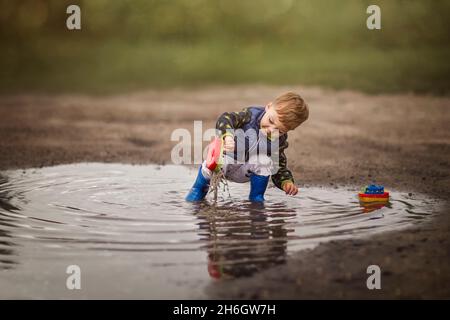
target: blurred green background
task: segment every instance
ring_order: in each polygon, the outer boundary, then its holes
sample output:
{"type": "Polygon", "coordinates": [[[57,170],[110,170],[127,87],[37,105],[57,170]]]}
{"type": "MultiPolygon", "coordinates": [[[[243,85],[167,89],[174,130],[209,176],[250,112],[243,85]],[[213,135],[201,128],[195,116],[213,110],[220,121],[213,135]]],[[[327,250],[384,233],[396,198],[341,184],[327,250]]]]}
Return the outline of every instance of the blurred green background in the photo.
{"type": "Polygon", "coordinates": [[[30,91],[39,92],[71,92],[112,93],[151,87],[194,86],[249,83],[318,85],[335,88],[350,88],[372,93],[408,91],[447,94],[449,90],[449,65],[450,1],[387,0],[381,1],[345,0],[337,1],[327,0],[307,1],[285,0],[101,0],[70,1],[60,0],[0,0],[1,71],[0,84],[2,93],[30,91]],[[66,27],[66,9],[69,4],[78,4],[81,8],[82,31],[69,31],[66,27]],[[371,30],[366,29],[366,8],[370,3],[381,6],[382,30],[371,30]]]}

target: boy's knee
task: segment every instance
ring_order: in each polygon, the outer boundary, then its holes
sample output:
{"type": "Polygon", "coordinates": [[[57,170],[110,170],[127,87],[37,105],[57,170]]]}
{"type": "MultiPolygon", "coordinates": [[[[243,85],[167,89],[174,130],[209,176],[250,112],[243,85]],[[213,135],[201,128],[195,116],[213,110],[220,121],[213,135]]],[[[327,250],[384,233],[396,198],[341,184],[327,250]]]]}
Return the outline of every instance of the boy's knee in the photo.
{"type": "Polygon", "coordinates": [[[249,162],[252,166],[253,168],[252,172],[258,175],[269,176],[273,174],[273,162],[271,158],[265,155],[258,155],[250,157],[249,162]]]}
{"type": "Polygon", "coordinates": [[[206,161],[203,161],[202,166],[202,171],[201,169],[202,174],[206,179],[210,180],[212,175],[212,171],[206,167],[206,161]]]}

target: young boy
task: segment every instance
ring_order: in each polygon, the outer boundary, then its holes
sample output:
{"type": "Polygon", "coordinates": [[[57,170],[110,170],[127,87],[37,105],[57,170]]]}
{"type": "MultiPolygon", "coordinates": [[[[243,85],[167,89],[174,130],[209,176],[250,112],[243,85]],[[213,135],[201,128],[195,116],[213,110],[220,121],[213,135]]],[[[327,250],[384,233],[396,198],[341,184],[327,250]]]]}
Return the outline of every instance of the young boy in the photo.
{"type": "MultiPolygon", "coordinates": [[[[250,191],[249,200],[253,202],[264,202],[264,194],[271,175],[274,185],[289,195],[295,195],[298,191],[291,172],[287,167],[287,159],[284,151],[288,147],[287,132],[293,130],[309,118],[309,107],[297,93],[289,92],[280,96],[265,107],[248,107],[239,112],[225,112],[219,118],[216,125],[217,130],[223,140],[223,147],[226,156],[222,168],[227,180],[242,183],[250,181],[250,191]]],[[[199,201],[204,199],[208,191],[212,172],[206,166],[206,160],[200,168],[195,183],[186,197],[186,201],[199,201]]]]}

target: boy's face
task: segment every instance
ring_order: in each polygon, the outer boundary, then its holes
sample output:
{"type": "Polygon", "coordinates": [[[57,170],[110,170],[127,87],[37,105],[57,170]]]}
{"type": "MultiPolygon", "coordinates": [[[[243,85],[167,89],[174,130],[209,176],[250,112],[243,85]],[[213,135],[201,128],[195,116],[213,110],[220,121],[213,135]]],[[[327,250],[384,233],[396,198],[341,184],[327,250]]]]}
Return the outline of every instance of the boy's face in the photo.
{"type": "Polygon", "coordinates": [[[260,128],[264,134],[270,138],[275,138],[282,134],[287,133],[287,130],[280,121],[277,113],[274,106],[270,102],[265,108],[266,112],[262,118],[260,124],[260,128]]]}

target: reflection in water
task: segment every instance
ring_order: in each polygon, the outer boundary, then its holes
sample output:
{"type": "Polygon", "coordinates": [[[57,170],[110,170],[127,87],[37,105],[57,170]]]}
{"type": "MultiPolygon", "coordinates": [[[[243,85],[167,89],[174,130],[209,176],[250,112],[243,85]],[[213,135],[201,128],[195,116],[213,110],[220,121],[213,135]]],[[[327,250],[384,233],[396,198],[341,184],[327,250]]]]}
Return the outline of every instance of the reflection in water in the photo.
{"type": "Polygon", "coordinates": [[[364,213],[369,213],[373,211],[381,209],[385,207],[392,208],[392,207],[389,201],[383,202],[361,202],[360,200],[360,205],[363,210],[364,213]]]}
{"type": "Polygon", "coordinates": [[[287,255],[287,237],[288,231],[285,218],[295,218],[296,212],[283,206],[278,207],[275,212],[261,204],[246,204],[237,208],[230,203],[217,207],[204,204],[193,204],[195,212],[200,221],[199,226],[201,239],[208,241],[206,247],[208,262],[208,273],[213,278],[234,278],[248,276],[275,265],[284,263],[287,255]]]}
{"type": "Polygon", "coordinates": [[[357,197],[357,188],[348,189],[304,188],[297,197],[287,197],[275,188],[267,189],[265,206],[252,205],[247,202],[248,184],[230,184],[231,198],[219,199],[215,205],[208,201],[199,204],[185,203],[184,197],[197,171],[179,166],[140,166],[93,163],[50,167],[39,169],[5,171],[0,178],[0,298],[71,298],[72,293],[64,289],[65,271],[68,265],[79,264],[90,286],[83,288],[84,298],[192,298],[194,293],[199,297],[212,278],[224,279],[248,276],[284,262],[290,253],[306,248],[311,248],[321,242],[367,235],[375,232],[390,231],[419,223],[435,211],[436,203],[416,194],[415,198],[396,192],[391,192],[391,202],[382,207],[361,205],[357,197]]]}

